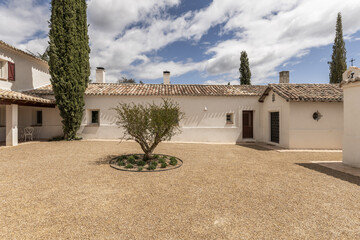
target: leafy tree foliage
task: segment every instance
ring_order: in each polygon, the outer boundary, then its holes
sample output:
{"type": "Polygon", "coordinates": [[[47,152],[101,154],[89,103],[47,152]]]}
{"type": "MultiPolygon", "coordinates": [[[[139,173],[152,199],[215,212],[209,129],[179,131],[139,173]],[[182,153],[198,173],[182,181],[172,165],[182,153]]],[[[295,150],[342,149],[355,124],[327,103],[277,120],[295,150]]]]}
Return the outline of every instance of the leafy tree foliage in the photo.
{"type": "Polygon", "coordinates": [[[346,60],[346,52],[345,43],[343,38],[342,23],[342,18],[341,13],[338,13],[336,27],[336,34],[333,47],[332,60],[333,61],[329,62],[330,70],[329,79],[330,77],[330,83],[340,83],[342,80],[342,74],[346,71],[347,67],[346,60]]]}
{"type": "Polygon", "coordinates": [[[80,126],[83,114],[84,100],[84,93],[87,87],[90,73],[89,56],[90,51],[89,44],[88,29],[86,13],[87,4],[85,0],[51,0],[51,7],[50,32],[49,34],[50,42],[49,58],[50,56],[49,64],[52,84],[57,105],[60,111],[63,125],[64,138],[68,140],[76,139],[76,133],[80,126]]]}
{"type": "Polygon", "coordinates": [[[242,51],[241,53],[240,60],[240,66],[239,70],[240,74],[240,84],[243,85],[251,85],[251,70],[250,72],[249,60],[246,51],[242,51]]]}
{"type": "Polygon", "coordinates": [[[134,139],[141,147],[145,154],[143,159],[146,161],[153,158],[152,153],[161,141],[167,141],[180,132],[179,123],[182,118],[183,118],[184,114],[181,110],[178,104],[168,99],[164,99],[160,105],[156,105],[155,103],[149,104],[121,103],[114,109],[117,113],[117,124],[125,130],[125,137],[128,139],[134,139]]]}
{"type": "Polygon", "coordinates": [[[136,83],[135,79],[129,78],[131,79],[125,78],[127,77],[123,77],[116,82],[119,84],[136,84],[136,83]]]}
{"type": "Polygon", "coordinates": [[[28,53],[45,61],[49,62],[49,56],[50,46],[48,46],[44,52],[45,53],[41,53],[37,52],[36,54],[30,51],[31,50],[26,50],[28,53]]]}

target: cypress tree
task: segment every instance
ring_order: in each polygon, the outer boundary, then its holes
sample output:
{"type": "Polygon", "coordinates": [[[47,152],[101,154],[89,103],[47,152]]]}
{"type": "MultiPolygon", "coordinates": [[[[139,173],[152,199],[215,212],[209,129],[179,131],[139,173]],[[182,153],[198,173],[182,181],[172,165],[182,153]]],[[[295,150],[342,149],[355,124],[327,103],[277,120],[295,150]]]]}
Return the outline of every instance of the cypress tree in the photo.
{"type": "Polygon", "coordinates": [[[80,126],[83,114],[84,102],[84,95],[89,79],[90,72],[89,59],[89,53],[90,53],[86,14],[86,10],[87,6],[85,0],[51,0],[51,14],[49,39],[50,37],[49,65],[52,85],[58,109],[59,108],[62,119],[64,138],[68,140],[76,139],[76,133],[80,126]]]}
{"type": "Polygon", "coordinates": [[[342,80],[342,76],[343,72],[345,72],[347,68],[346,59],[346,52],[345,43],[343,38],[342,23],[342,18],[341,13],[338,13],[336,27],[336,34],[333,47],[332,60],[329,64],[330,66],[330,72],[329,76],[330,80],[330,83],[340,83],[342,80]]]}
{"type": "Polygon", "coordinates": [[[241,53],[240,60],[240,66],[239,70],[240,74],[240,84],[243,85],[251,85],[251,73],[249,65],[249,60],[246,51],[242,51],[241,53]]]}

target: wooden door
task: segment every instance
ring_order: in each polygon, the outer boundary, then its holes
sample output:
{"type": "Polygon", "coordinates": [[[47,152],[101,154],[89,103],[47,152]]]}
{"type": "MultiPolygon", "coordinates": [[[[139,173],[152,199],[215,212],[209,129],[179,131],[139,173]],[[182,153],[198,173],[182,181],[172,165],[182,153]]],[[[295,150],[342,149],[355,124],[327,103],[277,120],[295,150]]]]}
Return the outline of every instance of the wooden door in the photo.
{"type": "Polygon", "coordinates": [[[271,142],[279,143],[279,112],[271,112],[270,114],[271,120],[270,118],[271,134],[271,142]]]}
{"type": "Polygon", "coordinates": [[[243,111],[242,121],[243,125],[243,138],[253,138],[253,111],[243,111]]]}

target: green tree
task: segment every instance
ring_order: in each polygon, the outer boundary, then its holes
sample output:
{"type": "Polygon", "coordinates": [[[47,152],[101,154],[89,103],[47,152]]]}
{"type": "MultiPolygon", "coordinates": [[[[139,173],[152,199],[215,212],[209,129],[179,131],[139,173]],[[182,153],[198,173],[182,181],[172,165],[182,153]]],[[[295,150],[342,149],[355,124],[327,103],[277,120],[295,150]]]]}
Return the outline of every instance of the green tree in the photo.
{"type": "Polygon", "coordinates": [[[119,84],[136,84],[136,83],[135,79],[129,78],[131,79],[125,78],[127,77],[123,77],[116,82],[119,84]]]}
{"type": "Polygon", "coordinates": [[[167,99],[163,99],[163,101],[159,106],[154,103],[150,104],[120,103],[114,110],[117,112],[117,125],[125,130],[125,137],[128,139],[134,139],[141,147],[144,153],[145,153],[144,158],[145,161],[149,160],[153,158],[152,153],[161,141],[167,141],[180,132],[179,125],[180,120],[183,118],[184,114],[177,103],[167,99]]]}
{"type": "Polygon", "coordinates": [[[342,22],[342,18],[341,13],[338,13],[336,27],[336,34],[333,47],[332,59],[329,63],[330,69],[329,77],[330,79],[330,83],[340,83],[342,80],[342,74],[346,71],[347,67],[346,60],[346,52],[345,43],[343,37],[342,22]]]}
{"type": "Polygon", "coordinates": [[[88,29],[86,13],[87,6],[85,0],[51,0],[51,14],[49,39],[50,37],[49,65],[51,80],[57,105],[59,109],[62,119],[64,138],[68,140],[76,139],[76,133],[80,126],[83,114],[84,102],[84,93],[87,87],[90,73],[89,56],[90,51],[89,44],[88,29]]]}
{"type": "Polygon", "coordinates": [[[50,46],[48,46],[42,54],[38,52],[36,54],[29,50],[26,50],[28,53],[32,55],[45,61],[49,62],[49,54],[50,46]]]}
{"type": "Polygon", "coordinates": [[[240,74],[240,84],[243,85],[251,85],[251,70],[250,72],[249,60],[246,51],[242,51],[241,53],[240,60],[240,66],[239,70],[240,74]]]}

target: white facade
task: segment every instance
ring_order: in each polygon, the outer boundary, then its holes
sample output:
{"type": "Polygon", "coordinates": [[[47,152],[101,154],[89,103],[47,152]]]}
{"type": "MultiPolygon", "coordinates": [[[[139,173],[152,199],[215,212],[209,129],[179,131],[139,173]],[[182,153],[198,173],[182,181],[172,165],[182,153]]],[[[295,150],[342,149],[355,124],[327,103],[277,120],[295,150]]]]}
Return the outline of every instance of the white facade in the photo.
{"type": "Polygon", "coordinates": [[[260,126],[262,139],[257,139],[260,141],[280,146],[285,148],[298,149],[341,149],[342,145],[343,123],[343,106],[342,102],[289,102],[272,91],[270,91],[268,96],[261,105],[261,122],[260,126]],[[270,123],[270,112],[279,112],[279,143],[272,142],[270,138],[271,134],[270,123]],[[315,112],[319,112],[322,116],[319,120],[312,119],[315,112]]]}
{"type": "MultiPolygon", "coordinates": [[[[287,148],[340,149],[342,145],[343,125],[343,102],[290,102],[270,90],[269,96],[265,98],[263,102],[259,102],[259,96],[176,96],[169,97],[180,105],[186,117],[180,123],[182,133],[174,137],[171,141],[186,142],[203,142],[236,143],[247,141],[257,141],[276,145],[287,148]],[[270,115],[275,112],[279,113],[279,127],[278,142],[274,142],[271,137],[271,119],[270,115]],[[252,137],[244,137],[243,112],[251,113],[252,137]],[[315,121],[312,116],[314,112],[319,112],[323,117],[315,121]],[[232,119],[229,123],[227,118],[232,119]]],[[[159,103],[164,96],[125,96],[85,95],[85,107],[82,124],[78,134],[86,139],[115,139],[122,138],[123,132],[116,124],[116,112],[112,109],[120,102],[133,103],[145,103],[152,102],[159,103]]],[[[58,108],[52,108],[12,105],[0,103],[0,141],[5,141],[10,145],[16,145],[17,132],[25,127],[32,126],[38,130],[38,138],[47,139],[63,134],[61,120],[58,108]],[[37,122],[40,114],[42,123],[37,122]]],[[[0,89],[18,91],[34,89],[50,84],[50,77],[47,63],[6,45],[0,43],[0,60],[1,64],[0,89]],[[6,62],[15,63],[15,81],[9,81],[6,77],[6,62]]],[[[102,83],[106,82],[104,68],[97,68],[97,82],[102,83]]],[[[170,84],[170,73],[166,71],[164,75],[164,84],[170,84]]],[[[282,82],[289,82],[289,72],[282,72],[282,82]]]]}
{"type": "Polygon", "coordinates": [[[343,163],[347,165],[360,168],[360,110],[359,106],[360,100],[360,69],[358,68],[352,67],[345,72],[343,76],[343,81],[342,86],[344,94],[344,130],[343,153],[343,163]]]}
{"type": "MultiPolygon", "coordinates": [[[[216,96],[196,97],[183,96],[185,97],[171,97],[171,99],[178,103],[185,113],[185,117],[180,124],[182,133],[174,137],[172,141],[189,142],[214,142],[231,143],[242,142],[242,110],[249,110],[254,111],[254,126],[259,126],[260,112],[258,98],[257,96],[251,97],[214,97],[216,96]],[[226,114],[233,114],[234,120],[232,124],[226,123],[226,114]]],[[[130,103],[146,103],[150,102],[161,103],[162,97],[138,96],[133,97],[129,96],[85,96],[85,103],[86,114],[85,112],[82,126],[79,132],[84,138],[93,139],[99,138],[106,139],[122,138],[123,134],[116,124],[116,113],[113,109],[119,102],[130,103]],[[99,110],[100,116],[99,125],[91,125],[90,119],[91,115],[88,111],[99,110]]],[[[259,128],[254,127],[254,136],[256,139],[260,138],[260,133],[259,128]]]]}

